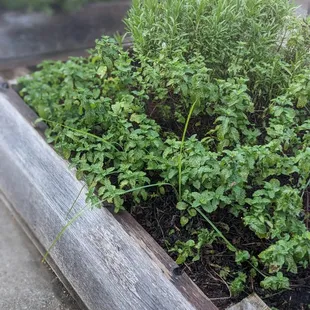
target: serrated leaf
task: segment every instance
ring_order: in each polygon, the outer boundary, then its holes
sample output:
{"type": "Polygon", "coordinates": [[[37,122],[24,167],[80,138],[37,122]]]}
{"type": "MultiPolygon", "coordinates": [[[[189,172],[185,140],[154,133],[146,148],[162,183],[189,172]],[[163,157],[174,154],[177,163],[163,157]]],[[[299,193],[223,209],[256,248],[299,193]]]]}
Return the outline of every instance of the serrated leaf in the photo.
{"type": "Polygon", "coordinates": [[[144,115],[140,115],[135,113],[131,115],[130,120],[131,122],[135,122],[139,124],[145,119],[145,116],[144,115]]]}
{"type": "Polygon", "coordinates": [[[250,255],[248,251],[237,251],[235,254],[235,260],[237,264],[239,264],[250,259],[250,255]]]}
{"type": "Polygon", "coordinates": [[[215,211],[217,209],[218,205],[217,203],[209,203],[205,205],[202,205],[203,210],[207,212],[207,213],[211,213],[215,211]]]}

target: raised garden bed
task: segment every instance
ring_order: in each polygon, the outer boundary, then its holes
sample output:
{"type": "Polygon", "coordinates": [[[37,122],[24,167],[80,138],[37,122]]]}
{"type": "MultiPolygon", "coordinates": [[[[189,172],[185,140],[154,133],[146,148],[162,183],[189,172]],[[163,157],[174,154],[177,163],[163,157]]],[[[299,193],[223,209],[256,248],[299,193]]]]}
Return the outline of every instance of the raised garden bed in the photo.
{"type": "MultiPolygon", "coordinates": [[[[103,204],[118,212],[127,209],[181,267],[174,269],[175,276],[185,270],[207,295],[222,309],[250,292],[258,292],[270,305],[283,309],[302,309],[310,302],[307,283],[310,257],[309,206],[309,155],[309,54],[310,30],[309,21],[295,18],[286,0],[260,1],[246,0],[241,8],[232,0],[227,2],[228,8],[221,6],[222,2],[201,0],[198,9],[195,1],[143,1],[135,0],[126,22],[134,43],[132,50],[123,51],[120,43],[106,36],[100,39],[88,58],[72,59],[65,63],[46,63],[29,79],[23,79],[21,94],[26,102],[37,111],[42,121],[48,124],[47,136],[50,143],[77,168],[76,178],[85,180],[88,186],[87,197],[94,207],[103,204]]],[[[77,218],[73,217],[69,224],[73,225],[77,218]]]]}

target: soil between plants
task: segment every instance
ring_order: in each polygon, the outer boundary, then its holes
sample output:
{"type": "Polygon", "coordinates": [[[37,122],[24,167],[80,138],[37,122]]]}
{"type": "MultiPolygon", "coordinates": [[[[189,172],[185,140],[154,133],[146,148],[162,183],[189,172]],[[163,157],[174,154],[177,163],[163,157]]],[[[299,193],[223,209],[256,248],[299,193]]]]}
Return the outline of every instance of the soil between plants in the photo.
{"type": "MultiPolygon", "coordinates": [[[[251,267],[243,265],[236,269],[235,257],[233,253],[228,250],[225,245],[216,242],[209,248],[205,248],[201,254],[201,260],[196,262],[188,262],[180,266],[180,271],[185,272],[212,301],[219,309],[224,309],[238,302],[255,291],[269,307],[274,307],[280,310],[305,310],[310,308],[310,268],[304,269],[299,268],[298,275],[289,274],[291,281],[291,286],[290,290],[277,292],[269,291],[263,291],[260,287],[259,282],[264,278],[258,275],[247,283],[247,289],[240,295],[236,298],[229,295],[228,282],[232,281],[234,277],[228,276],[225,281],[220,275],[220,271],[226,266],[232,271],[241,271],[249,274],[251,267]]],[[[176,199],[173,193],[169,193],[164,196],[158,197],[154,197],[145,204],[128,208],[132,215],[142,226],[169,254],[174,260],[177,258],[176,254],[169,252],[169,248],[171,248],[177,240],[184,241],[195,238],[189,231],[196,227],[188,227],[189,230],[181,229],[180,220],[181,213],[176,208],[176,199]],[[175,233],[171,234],[171,229],[175,229],[175,233]]],[[[258,238],[249,230],[241,224],[241,220],[228,213],[224,208],[215,214],[210,216],[210,219],[221,229],[224,234],[234,245],[240,249],[246,249],[253,253],[260,253],[262,249],[267,247],[267,243],[258,238]],[[228,227],[221,223],[225,223],[230,226],[228,227]]],[[[194,224],[198,227],[209,227],[207,223],[201,220],[194,224]]]]}

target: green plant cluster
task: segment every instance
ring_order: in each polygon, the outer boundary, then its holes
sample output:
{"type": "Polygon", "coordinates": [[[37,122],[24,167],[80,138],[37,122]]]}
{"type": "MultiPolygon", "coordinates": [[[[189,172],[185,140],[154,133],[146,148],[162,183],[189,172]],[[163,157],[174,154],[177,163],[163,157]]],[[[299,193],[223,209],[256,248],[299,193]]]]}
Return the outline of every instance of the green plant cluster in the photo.
{"type": "Polygon", "coordinates": [[[0,8],[11,10],[16,10],[37,11],[41,11],[50,13],[54,11],[55,9],[63,11],[68,12],[74,11],[80,8],[84,5],[88,3],[93,2],[108,1],[106,0],[43,0],[45,1],[39,0],[0,0],[0,8]]]}
{"type": "MultiPolygon", "coordinates": [[[[178,255],[177,262],[182,264],[187,260],[199,260],[203,249],[217,243],[224,243],[235,255],[237,268],[236,277],[230,286],[233,294],[241,293],[248,278],[259,277],[262,288],[276,290],[289,288],[289,275],[309,266],[310,252],[309,212],[306,205],[310,178],[310,53],[310,26],[307,20],[296,19],[287,0],[134,0],[126,22],[134,42],[132,50],[126,51],[113,39],[105,37],[98,41],[89,58],[72,58],[66,62],[46,62],[29,78],[21,79],[23,99],[36,110],[41,118],[50,125],[46,133],[49,141],[77,168],[77,177],[85,179],[89,187],[89,197],[94,203],[104,200],[114,204],[116,211],[122,210],[127,202],[138,204],[150,198],[150,187],[157,185],[157,195],[164,195],[167,190],[174,189],[178,200],[176,207],[180,213],[180,226],[189,232],[190,239],[177,241],[170,250],[178,255]],[[231,214],[261,240],[260,246],[255,252],[233,243],[228,229],[223,234],[210,219],[214,214],[224,214],[221,225],[225,224],[225,214],[231,214]],[[191,228],[199,220],[206,224],[191,234],[191,228]],[[250,266],[250,273],[241,272],[242,266],[250,266]]],[[[222,277],[226,279],[228,272],[223,265],[222,277]]]]}

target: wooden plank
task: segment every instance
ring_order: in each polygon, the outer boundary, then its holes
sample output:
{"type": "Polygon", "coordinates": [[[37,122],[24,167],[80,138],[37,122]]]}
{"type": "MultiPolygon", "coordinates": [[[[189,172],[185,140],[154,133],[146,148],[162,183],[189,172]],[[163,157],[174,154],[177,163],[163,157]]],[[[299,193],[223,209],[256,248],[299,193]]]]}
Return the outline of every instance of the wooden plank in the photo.
{"type": "Polygon", "coordinates": [[[237,304],[233,306],[228,308],[227,310],[268,310],[270,309],[261,299],[256,293],[252,294],[237,304]]]}
{"type": "Polygon", "coordinates": [[[49,16],[43,13],[32,13],[2,12],[0,15],[0,70],[9,69],[15,66],[35,65],[44,59],[65,59],[69,56],[85,56],[85,50],[94,46],[95,40],[103,35],[112,35],[117,32],[124,33],[124,26],[122,20],[130,6],[131,1],[110,1],[112,2],[90,4],[76,12],[69,14],[58,14],[49,16]]]}
{"type": "MultiPolygon", "coordinates": [[[[209,310],[217,308],[212,303],[185,274],[177,275],[174,271],[176,265],[172,260],[138,224],[126,213],[116,219],[110,211],[104,208],[87,212],[70,226],[51,252],[51,257],[74,290],[89,309],[109,309],[113,310],[124,309],[146,310],[151,309],[171,310],[194,309],[209,310]]],[[[45,249],[50,245],[65,223],[66,213],[82,187],[82,183],[76,180],[74,172],[69,170],[67,162],[60,158],[31,125],[31,121],[35,116],[12,90],[1,90],[0,95],[0,187],[2,191],[45,249]]],[[[77,200],[76,207],[77,211],[85,206],[85,189],[77,200]]]]}

